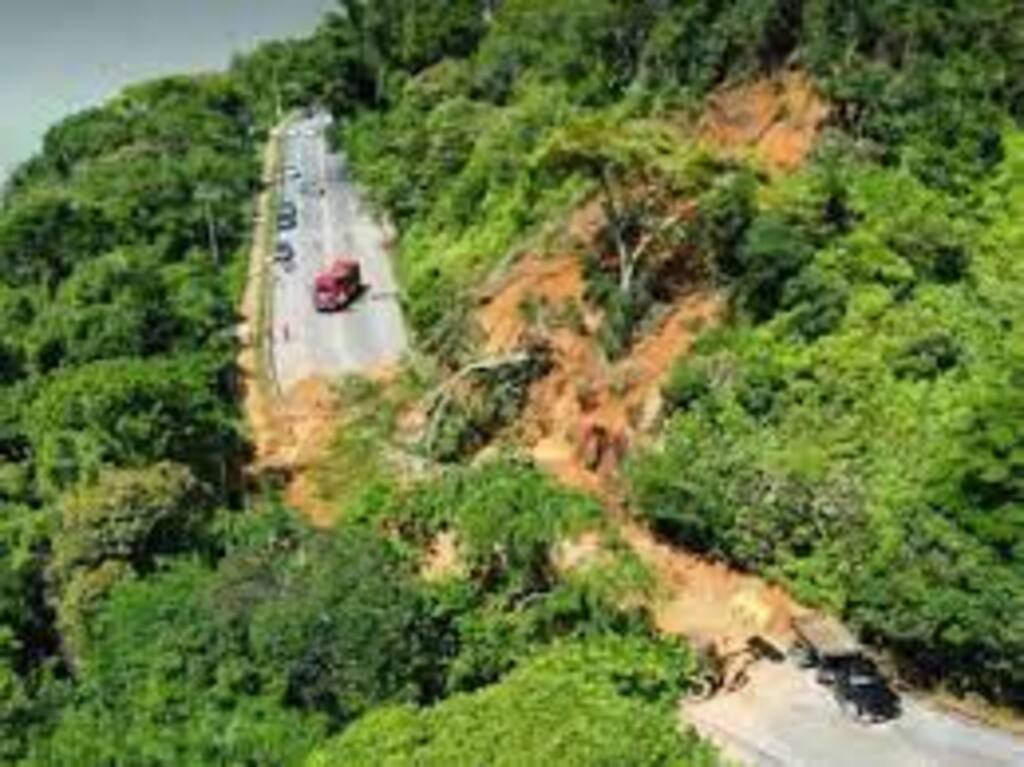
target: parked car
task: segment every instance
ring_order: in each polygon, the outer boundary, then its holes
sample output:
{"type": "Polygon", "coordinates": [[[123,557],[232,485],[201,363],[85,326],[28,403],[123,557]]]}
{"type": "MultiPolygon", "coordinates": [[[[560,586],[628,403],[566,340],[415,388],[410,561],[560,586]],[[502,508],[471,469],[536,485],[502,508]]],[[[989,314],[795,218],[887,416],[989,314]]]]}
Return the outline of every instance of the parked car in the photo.
{"type": "Polygon", "coordinates": [[[287,230],[294,229],[297,225],[298,220],[297,209],[294,202],[285,199],[279,206],[277,217],[278,228],[282,230],[287,230]]]}
{"type": "Polygon", "coordinates": [[[797,638],[796,646],[789,655],[801,668],[814,668],[816,680],[831,690],[842,711],[860,721],[877,722],[898,717],[902,713],[899,696],[889,685],[877,667],[854,636],[836,619],[818,614],[813,614],[795,619],[793,625],[797,638]]]}
{"type": "Polygon", "coordinates": [[[898,717],[901,713],[900,697],[891,688],[872,661],[867,658],[861,657],[848,664],[836,675],[833,692],[840,707],[845,713],[861,721],[876,722],[886,721],[898,717]]]}
{"type": "Polygon", "coordinates": [[[294,260],[295,256],[295,251],[293,246],[289,241],[281,240],[276,243],[274,258],[275,261],[280,262],[290,262],[294,260]]]}

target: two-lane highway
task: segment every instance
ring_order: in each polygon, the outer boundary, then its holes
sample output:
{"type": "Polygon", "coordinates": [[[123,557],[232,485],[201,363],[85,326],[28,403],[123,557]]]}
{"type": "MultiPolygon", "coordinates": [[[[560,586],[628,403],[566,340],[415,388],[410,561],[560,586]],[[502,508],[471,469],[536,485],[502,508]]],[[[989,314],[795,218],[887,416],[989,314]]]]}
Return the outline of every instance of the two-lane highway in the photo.
{"type": "Polygon", "coordinates": [[[295,255],[291,263],[277,262],[273,265],[272,294],[272,324],[273,362],[278,382],[284,391],[300,380],[315,376],[335,378],[346,374],[364,372],[398,361],[407,350],[407,338],[398,298],[398,293],[385,242],[385,234],[361,199],[360,193],[348,173],[344,158],[329,151],[325,132],[329,118],[319,115],[291,123],[284,136],[284,170],[280,199],[294,202],[298,213],[296,227],[278,232],[278,239],[291,243],[295,255]],[[366,291],[341,313],[317,313],[313,303],[313,287],[316,276],[339,256],[359,261],[366,291]]]}

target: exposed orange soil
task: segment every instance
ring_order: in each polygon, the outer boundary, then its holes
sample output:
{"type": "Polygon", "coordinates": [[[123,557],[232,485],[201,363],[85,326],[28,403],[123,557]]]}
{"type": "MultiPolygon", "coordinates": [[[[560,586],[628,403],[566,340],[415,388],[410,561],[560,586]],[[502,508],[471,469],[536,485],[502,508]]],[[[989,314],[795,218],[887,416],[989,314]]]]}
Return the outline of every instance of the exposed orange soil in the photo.
{"type": "Polygon", "coordinates": [[[555,546],[552,556],[555,566],[560,572],[568,572],[577,571],[591,566],[605,559],[608,553],[605,547],[605,542],[599,533],[591,531],[584,533],[576,538],[563,540],[555,546]]]}
{"type": "MultiPolygon", "coordinates": [[[[510,437],[531,453],[538,464],[567,484],[590,492],[605,501],[625,540],[656,575],[661,589],[654,616],[660,629],[728,650],[756,633],[787,641],[791,617],[803,609],[776,587],[661,542],[624,512],[618,471],[625,452],[654,433],[661,408],[660,389],[674,361],[690,349],[701,329],[718,321],[724,303],[718,294],[695,286],[667,308],[624,359],[608,363],[594,338],[601,316],[585,304],[582,265],[577,255],[565,253],[547,257],[533,253],[520,259],[489,294],[476,316],[484,333],[486,354],[509,353],[539,335],[551,346],[552,370],[532,386],[523,416],[510,437]],[[551,319],[574,304],[576,323],[551,319]],[[540,317],[529,318],[528,306],[544,308],[540,317]]],[[[700,138],[726,153],[751,152],[774,171],[793,170],[810,152],[829,111],[806,76],[790,71],[775,78],[718,93],[697,129],[700,138]]],[[[328,448],[338,424],[338,401],[327,383],[310,380],[297,386],[280,401],[269,401],[252,386],[246,403],[257,445],[256,471],[280,473],[286,480],[286,499],[320,526],[333,523],[330,505],[320,498],[313,482],[312,464],[328,448]]],[[[423,577],[439,578],[459,567],[457,540],[441,535],[424,558],[423,577]]],[[[568,239],[592,243],[605,220],[600,204],[594,200],[578,210],[565,226],[568,239]]],[[[555,559],[569,569],[600,556],[598,537],[586,537],[560,546],[555,559]]]]}
{"type": "Polygon", "coordinates": [[[535,255],[527,255],[517,264],[498,290],[479,313],[478,319],[486,338],[485,351],[495,354],[509,351],[519,345],[527,325],[521,308],[529,299],[543,299],[553,304],[582,299],[584,287],[582,270],[577,259],[571,257],[547,258],[535,255]]]}
{"type": "MultiPolygon", "coordinates": [[[[656,575],[662,593],[654,606],[656,624],[665,633],[683,635],[726,653],[741,647],[753,635],[765,635],[784,645],[790,641],[792,617],[806,611],[782,590],[759,579],[658,541],[647,529],[628,519],[622,499],[619,468],[624,453],[654,432],[661,409],[661,387],[674,362],[691,348],[701,329],[718,321],[724,304],[719,294],[698,287],[682,295],[625,358],[611,364],[604,359],[594,336],[601,317],[585,307],[583,274],[579,258],[569,253],[545,257],[529,254],[514,266],[477,314],[489,354],[507,353],[540,334],[551,346],[553,366],[551,372],[533,385],[515,439],[531,453],[536,463],[567,484],[600,497],[618,523],[624,539],[656,575]],[[522,308],[527,305],[557,307],[572,303],[581,308],[581,328],[530,322],[522,308]]],[[[791,172],[809,155],[830,112],[807,75],[792,71],[717,93],[697,127],[698,138],[724,154],[752,154],[772,172],[791,172]]],[[[571,241],[593,243],[605,220],[599,203],[593,201],[579,209],[568,221],[566,233],[571,241]]],[[[585,538],[558,548],[555,560],[592,559],[595,539],[585,538]]]]}
{"type": "Polygon", "coordinates": [[[708,109],[698,126],[699,136],[720,151],[731,153],[751,152],[772,171],[793,171],[807,158],[829,114],[828,106],[809,77],[801,71],[789,70],[772,77],[722,90],[711,97],[708,109]]]}
{"type": "Polygon", "coordinates": [[[273,468],[275,464],[282,466],[289,480],[285,492],[285,500],[290,506],[302,510],[316,527],[329,527],[334,521],[333,507],[318,491],[314,476],[316,466],[334,438],[340,417],[338,397],[329,384],[321,379],[308,379],[297,384],[286,394],[280,405],[278,425],[283,432],[278,452],[270,457],[268,466],[273,468]]]}
{"type": "Polygon", "coordinates": [[[781,588],[767,584],[760,578],[739,572],[720,563],[709,561],[656,540],[645,528],[626,522],[621,529],[623,536],[639,556],[653,569],[663,592],[655,607],[655,623],[665,633],[686,636],[698,646],[714,645],[723,653],[742,648],[748,638],[755,635],[767,636],[782,646],[792,641],[792,617],[808,611],[798,604],[781,588]]]}
{"type": "Polygon", "coordinates": [[[315,466],[332,442],[340,415],[337,395],[326,381],[314,378],[301,381],[279,398],[272,397],[255,386],[248,387],[246,406],[255,454],[249,470],[254,480],[263,477],[277,478],[284,483],[284,498],[289,505],[302,511],[315,526],[326,527],[334,522],[332,505],[319,496],[313,476],[315,466]]]}
{"type": "Polygon", "coordinates": [[[479,312],[478,318],[487,338],[487,353],[503,354],[518,348],[529,336],[541,334],[550,345],[553,365],[551,372],[533,385],[518,434],[519,442],[529,448],[538,462],[553,469],[571,484],[593,490],[590,468],[612,472],[614,455],[588,455],[588,442],[599,431],[621,452],[640,431],[650,428],[660,405],[660,386],[674,361],[691,347],[699,329],[716,320],[722,303],[715,293],[696,291],[684,296],[627,357],[611,364],[604,359],[593,336],[599,319],[591,312],[584,312],[583,328],[563,327],[541,328],[531,325],[520,308],[528,300],[556,307],[572,302],[582,307],[584,287],[581,263],[576,256],[569,254],[546,258],[528,255],[513,268],[504,285],[479,312]]]}
{"type": "MultiPolygon", "coordinates": [[[[647,529],[628,520],[619,495],[616,454],[600,458],[596,466],[588,465],[581,441],[595,425],[631,444],[642,438],[660,407],[660,387],[673,362],[690,348],[700,328],[716,321],[722,303],[715,294],[696,292],[683,297],[654,331],[638,343],[630,355],[614,365],[604,362],[593,338],[562,328],[549,333],[554,359],[554,370],[533,386],[518,437],[539,465],[567,484],[601,497],[618,523],[624,539],[655,574],[660,590],[654,606],[655,624],[666,633],[686,636],[699,645],[715,645],[723,655],[740,648],[753,635],[767,635],[782,644],[789,642],[791,618],[804,610],[783,592],[759,579],[658,541],[647,529]]],[[[494,353],[508,352],[530,328],[519,312],[509,312],[525,298],[582,299],[582,278],[576,257],[564,256],[550,259],[527,257],[512,270],[506,292],[499,292],[480,313],[481,324],[491,333],[489,350],[494,353]]],[[[556,562],[567,569],[596,557],[599,538],[586,536],[577,541],[562,543],[555,552],[556,562]]]]}
{"type": "MultiPolygon", "coordinates": [[[[683,296],[622,361],[606,363],[592,334],[598,317],[586,317],[583,330],[561,327],[539,329],[528,322],[519,307],[528,301],[555,304],[582,300],[584,287],[579,258],[569,254],[545,258],[534,255],[523,258],[478,314],[491,355],[510,352],[526,338],[541,333],[551,346],[553,362],[552,372],[534,384],[516,437],[539,465],[567,484],[600,497],[618,522],[623,538],[656,575],[660,593],[654,607],[656,625],[666,633],[686,636],[700,644],[714,644],[723,654],[742,647],[750,635],[767,635],[784,644],[789,640],[791,617],[803,611],[782,589],[658,541],[643,527],[629,520],[623,510],[618,481],[619,453],[644,438],[654,425],[660,406],[660,388],[674,361],[690,349],[700,330],[717,320],[723,304],[715,293],[697,290],[683,296]],[[595,456],[586,443],[599,428],[608,436],[604,454],[595,456]]],[[[555,551],[556,563],[568,570],[599,555],[600,539],[593,535],[560,544],[555,551]]]]}

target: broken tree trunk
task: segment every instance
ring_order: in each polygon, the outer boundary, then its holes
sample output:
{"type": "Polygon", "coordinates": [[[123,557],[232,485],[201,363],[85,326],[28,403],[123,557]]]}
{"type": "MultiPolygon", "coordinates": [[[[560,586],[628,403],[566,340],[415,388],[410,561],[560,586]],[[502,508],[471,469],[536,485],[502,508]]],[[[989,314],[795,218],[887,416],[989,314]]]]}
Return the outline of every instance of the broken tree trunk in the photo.
{"type": "Polygon", "coordinates": [[[631,284],[632,270],[630,266],[631,254],[625,240],[624,225],[622,219],[621,212],[616,199],[611,172],[606,165],[602,165],[599,174],[601,185],[605,198],[605,209],[619,260],[620,268],[620,289],[624,292],[628,292],[631,284]]]}
{"type": "Polygon", "coordinates": [[[677,213],[662,220],[654,230],[645,235],[637,245],[629,254],[623,266],[620,276],[620,289],[627,294],[631,288],[636,271],[647,251],[659,236],[677,224],[686,216],[682,213],[677,213]]]}
{"type": "Polygon", "coordinates": [[[429,454],[433,452],[440,424],[454,396],[458,384],[469,377],[502,369],[522,367],[535,361],[535,355],[527,350],[506,355],[479,360],[464,367],[450,377],[432,392],[427,399],[426,413],[428,420],[428,424],[424,443],[429,454]]]}

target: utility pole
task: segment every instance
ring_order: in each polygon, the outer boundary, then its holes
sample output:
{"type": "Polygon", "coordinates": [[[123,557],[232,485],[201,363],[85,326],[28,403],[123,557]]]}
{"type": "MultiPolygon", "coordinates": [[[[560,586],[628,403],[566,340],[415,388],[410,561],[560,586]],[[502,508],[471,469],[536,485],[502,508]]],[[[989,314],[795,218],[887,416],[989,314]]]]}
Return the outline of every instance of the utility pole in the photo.
{"type": "Polygon", "coordinates": [[[278,73],[278,66],[275,61],[272,68],[272,85],[274,92],[277,122],[281,122],[283,110],[281,92],[278,73]]]}
{"type": "Polygon", "coordinates": [[[207,228],[208,244],[213,262],[216,266],[220,266],[220,256],[216,222],[213,210],[212,203],[221,199],[222,195],[218,190],[204,185],[199,187],[195,196],[203,205],[207,228]]]}

